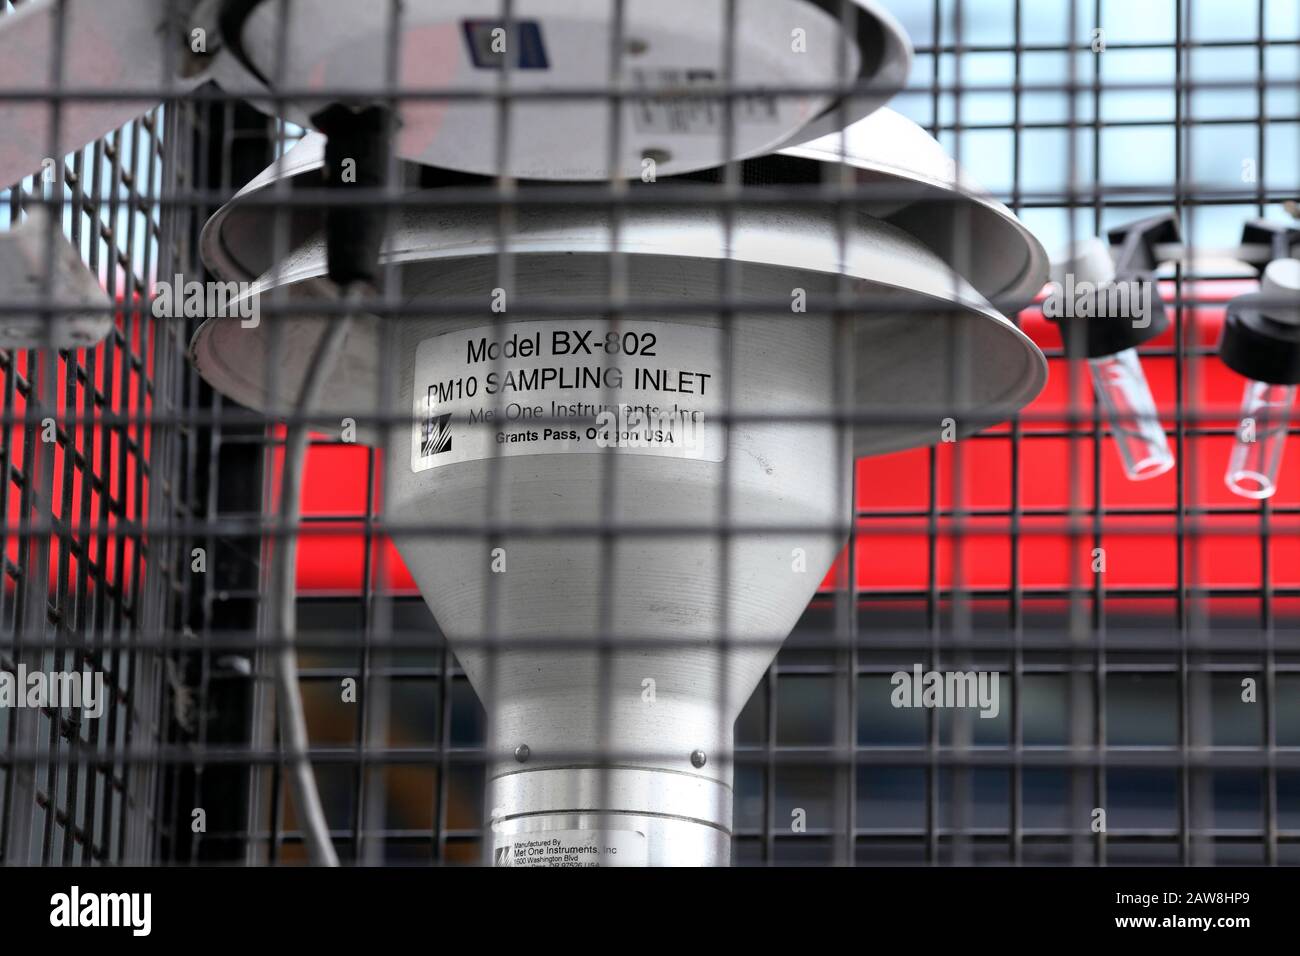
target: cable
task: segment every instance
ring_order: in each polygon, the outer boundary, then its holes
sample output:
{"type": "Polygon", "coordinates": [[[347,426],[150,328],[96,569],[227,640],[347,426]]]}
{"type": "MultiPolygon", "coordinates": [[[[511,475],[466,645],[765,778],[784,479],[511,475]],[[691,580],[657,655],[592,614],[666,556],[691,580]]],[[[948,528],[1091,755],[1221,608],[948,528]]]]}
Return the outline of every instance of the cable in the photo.
{"type": "MultiPolygon", "coordinates": [[[[301,480],[303,476],[309,430],[304,418],[317,403],[324,384],[342,352],[354,311],[350,309],[332,322],[317,347],[296,403],[294,421],[287,428],[281,480],[279,515],[280,527],[289,529],[277,548],[273,579],[273,602],[282,646],[276,655],[277,697],[284,746],[290,762],[289,780],[311,864],[338,867],[338,857],[333,846],[308,752],[308,735],[300,686],[296,646],[296,565],[298,538],[296,529],[301,515],[301,480]]],[[[363,295],[364,283],[352,283],[340,290],[340,298],[351,304],[363,295]]]]}
{"type": "MultiPolygon", "coordinates": [[[[296,562],[302,486],[308,435],[306,420],[340,355],[359,299],[373,292],[386,223],[384,207],[332,205],[327,209],[326,228],[328,274],[346,307],[318,344],[299,395],[292,424],[287,428],[281,485],[280,527],[288,530],[276,551],[278,559],[273,580],[276,621],[282,642],[277,658],[278,699],[284,742],[291,764],[290,781],[311,863],[326,866],[338,866],[308,752],[309,742],[298,674],[297,652],[294,643],[296,627],[296,562]]],[[[324,172],[327,186],[334,190],[385,185],[390,163],[392,113],[384,107],[372,104],[358,109],[334,103],[312,119],[327,136],[324,172]]]]}

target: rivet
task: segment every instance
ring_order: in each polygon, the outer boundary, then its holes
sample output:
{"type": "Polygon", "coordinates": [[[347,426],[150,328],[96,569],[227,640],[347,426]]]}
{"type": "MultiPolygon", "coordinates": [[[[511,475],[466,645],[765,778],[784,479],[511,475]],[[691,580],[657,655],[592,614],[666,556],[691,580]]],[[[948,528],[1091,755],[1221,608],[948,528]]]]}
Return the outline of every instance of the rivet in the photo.
{"type": "Polygon", "coordinates": [[[702,768],[707,763],[707,757],[704,751],[700,749],[696,749],[691,753],[690,758],[692,765],[697,768],[702,768]]]}
{"type": "Polygon", "coordinates": [[[530,758],[531,752],[530,747],[526,744],[521,744],[514,750],[514,755],[517,761],[521,763],[525,762],[530,758]]]}

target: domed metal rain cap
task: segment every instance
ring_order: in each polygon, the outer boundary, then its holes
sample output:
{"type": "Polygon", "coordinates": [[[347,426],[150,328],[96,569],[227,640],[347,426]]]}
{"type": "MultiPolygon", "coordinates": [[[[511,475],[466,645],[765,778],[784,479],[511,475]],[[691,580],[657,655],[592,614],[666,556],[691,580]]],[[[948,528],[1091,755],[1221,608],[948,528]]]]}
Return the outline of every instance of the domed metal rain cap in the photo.
{"type": "MultiPolygon", "coordinates": [[[[900,227],[920,241],[1000,311],[1012,315],[1032,301],[1048,279],[1049,260],[1039,241],[1011,212],[962,173],[938,143],[912,121],[891,110],[883,108],[846,131],[844,158],[857,172],[858,182],[901,194],[899,198],[861,203],[862,211],[900,227]]],[[[324,226],[321,207],[309,204],[274,205],[271,189],[297,190],[319,188],[324,158],[324,139],[310,132],[211,217],[202,231],[201,252],[208,267],[221,276],[248,282],[271,269],[277,216],[287,224],[285,251],[292,250],[324,226]]],[[[841,155],[841,136],[836,134],[745,162],[762,181],[819,182],[841,155]]],[[[415,164],[400,164],[400,176],[410,188],[449,181],[455,175],[415,164]]]]}
{"type": "Polygon", "coordinates": [[[924,128],[887,107],[842,131],[781,150],[781,155],[829,164],[844,163],[856,169],[856,182],[880,192],[883,199],[862,204],[864,209],[915,236],[1005,314],[1014,314],[1029,304],[1046,284],[1050,265],[1046,252],[1032,232],[1005,206],[969,177],[924,128]]]}

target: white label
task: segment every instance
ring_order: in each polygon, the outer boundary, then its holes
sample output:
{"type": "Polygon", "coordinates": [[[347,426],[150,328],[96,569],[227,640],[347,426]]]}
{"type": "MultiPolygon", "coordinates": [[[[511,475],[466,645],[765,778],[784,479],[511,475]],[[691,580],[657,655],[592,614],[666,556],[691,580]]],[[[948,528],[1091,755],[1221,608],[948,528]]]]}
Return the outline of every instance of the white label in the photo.
{"type": "Polygon", "coordinates": [[[497,836],[492,863],[498,867],[586,867],[609,866],[642,867],[648,864],[647,838],[640,831],[624,830],[555,830],[497,836]]]}
{"type": "Polygon", "coordinates": [[[446,333],[420,342],[415,356],[412,467],[415,472],[462,462],[527,455],[617,452],[720,462],[725,456],[724,432],[718,418],[724,403],[722,330],[674,323],[626,321],[613,330],[607,322],[595,320],[549,321],[511,322],[446,333]]]}

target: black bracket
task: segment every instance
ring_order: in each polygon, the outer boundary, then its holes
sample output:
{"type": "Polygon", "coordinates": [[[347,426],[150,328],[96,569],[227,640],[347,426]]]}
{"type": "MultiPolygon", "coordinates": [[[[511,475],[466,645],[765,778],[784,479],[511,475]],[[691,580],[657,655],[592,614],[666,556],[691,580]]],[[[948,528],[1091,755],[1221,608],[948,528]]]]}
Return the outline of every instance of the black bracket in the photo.
{"type": "Polygon", "coordinates": [[[1153,279],[1159,260],[1156,254],[1156,246],[1164,244],[1175,244],[1183,242],[1177,216],[1171,212],[1132,222],[1109,230],[1107,236],[1115,263],[1116,280],[1125,280],[1137,277],[1149,277],[1153,279]]]}
{"type": "MultiPolygon", "coordinates": [[[[336,102],[312,117],[313,124],[326,135],[324,175],[327,188],[340,193],[350,187],[377,190],[384,185],[388,170],[391,140],[390,111],[380,106],[369,106],[357,111],[336,102]],[[344,180],[344,169],[351,169],[352,178],[344,180]]],[[[387,219],[387,209],[378,205],[330,203],[326,211],[326,241],[329,278],[341,287],[357,280],[377,284],[379,273],[379,260],[387,219]]]]}
{"type": "Polygon", "coordinates": [[[1269,262],[1277,259],[1294,258],[1300,250],[1300,222],[1288,222],[1264,219],[1255,219],[1247,222],[1242,229],[1242,245],[1267,245],[1270,251],[1267,261],[1256,265],[1256,269],[1261,275],[1269,262]]]}

